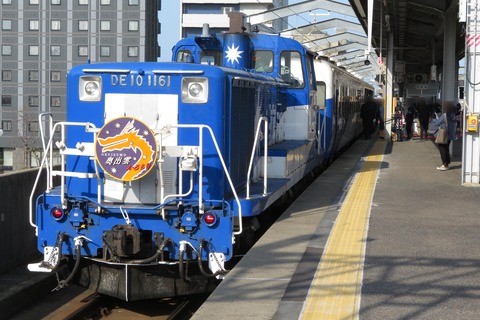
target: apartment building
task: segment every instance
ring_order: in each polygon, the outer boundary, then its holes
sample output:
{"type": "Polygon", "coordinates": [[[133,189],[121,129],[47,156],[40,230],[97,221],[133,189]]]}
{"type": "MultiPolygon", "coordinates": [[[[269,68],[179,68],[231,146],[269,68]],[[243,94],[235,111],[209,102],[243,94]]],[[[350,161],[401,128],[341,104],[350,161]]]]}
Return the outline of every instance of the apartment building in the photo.
{"type": "Polygon", "coordinates": [[[65,120],[66,108],[66,73],[74,66],[79,64],[112,61],[156,61],[159,54],[157,39],[159,28],[157,12],[161,4],[160,0],[1,0],[0,33],[1,98],[0,113],[1,126],[0,147],[0,163],[8,170],[15,170],[37,165],[41,144],[38,115],[45,112],[52,113],[55,121],[65,120]]]}

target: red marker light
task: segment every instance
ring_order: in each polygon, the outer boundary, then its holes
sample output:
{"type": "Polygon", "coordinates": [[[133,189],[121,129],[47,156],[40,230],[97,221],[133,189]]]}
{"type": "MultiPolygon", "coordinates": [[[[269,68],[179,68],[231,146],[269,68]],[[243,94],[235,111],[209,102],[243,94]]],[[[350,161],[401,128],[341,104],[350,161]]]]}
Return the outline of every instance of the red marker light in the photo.
{"type": "Polygon", "coordinates": [[[204,215],[204,220],[207,226],[213,226],[216,222],[217,218],[215,214],[209,212],[204,215]]]}
{"type": "Polygon", "coordinates": [[[57,220],[59,220],[63,217],[64,213],[60,208],[56,207],[51,210],[52,217],[57,220]]]}

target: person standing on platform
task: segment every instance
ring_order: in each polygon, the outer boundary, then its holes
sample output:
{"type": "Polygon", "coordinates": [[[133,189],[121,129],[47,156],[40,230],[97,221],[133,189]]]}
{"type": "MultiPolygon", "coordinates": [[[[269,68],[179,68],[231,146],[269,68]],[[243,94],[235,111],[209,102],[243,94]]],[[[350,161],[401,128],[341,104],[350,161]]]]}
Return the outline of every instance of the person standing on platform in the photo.
{"type": "Polygon", "coordinates": [[[409,106],[407,109],[406,116],[405,114],[406,128],[407,140],[411,140],[412,138],[412,127],[414,119],[416,115],[415,107],[416,108],[415,103],[413,106],[409,106]]]}
{"type": "Polygon", "coordinates": [[[439,170],[444,171],[449,170],[450,158],[450,149],[449,151],[450,142],[456,140],[456,121],[453,102],[444,102],[442,110],[442,114],[437,116],[435,124],[440,128],[446,128],[448,133],[448,139],[447,143],[443,144],[437,143],[442,162],[442,166],[436,168],[439,170]]]}
{"type": "Polygon", "coordinates": [[[360,116],[362,120],[363,128],[363,134],[365,139],[371,139],[371,134],[373,133],[374,129],[374,125],[373,123],[375,119],[376,115],[376,107],[374,102],[371,96],[367,96],[365,102],[361,105],[360,116]]]}
{"type": "Polygon", "coordinates": [[[428,105],[422,105],[424,106],[420,106],[418,117],[420,124],[420,140],[427,139],[428,133],[429,121],[430,123],[431,107],[428,105]]]}

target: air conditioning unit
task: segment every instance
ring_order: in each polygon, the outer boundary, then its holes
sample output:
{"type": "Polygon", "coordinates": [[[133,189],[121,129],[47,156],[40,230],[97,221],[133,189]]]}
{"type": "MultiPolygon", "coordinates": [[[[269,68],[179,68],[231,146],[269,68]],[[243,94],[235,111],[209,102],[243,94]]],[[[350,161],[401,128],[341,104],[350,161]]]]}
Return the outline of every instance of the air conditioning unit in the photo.
{"type": "Polygon", "coordinates": [[[414,77],[414,82],[417,83],[426,83],[428,80],[426,74],[415,74],[414,77]]]}

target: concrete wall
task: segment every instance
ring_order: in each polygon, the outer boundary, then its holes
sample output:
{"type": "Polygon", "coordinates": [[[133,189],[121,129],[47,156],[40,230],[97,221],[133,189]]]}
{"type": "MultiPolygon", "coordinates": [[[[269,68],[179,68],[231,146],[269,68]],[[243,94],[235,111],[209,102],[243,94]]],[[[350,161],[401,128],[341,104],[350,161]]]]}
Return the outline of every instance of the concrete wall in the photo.
{"type": "MultiPolygon", "coordinates": [[[[14,267],[28,262],[32,262],[43,257],[36,248],[36,242],[35,229],[29,224],[29,198],[39,169],[31,169],[18,172],[0,174],[0,274],[14,267]]],[[[44,191],[46,186],[45,175],[43,172],[34,200],[37,195],[44,191]]]]}

